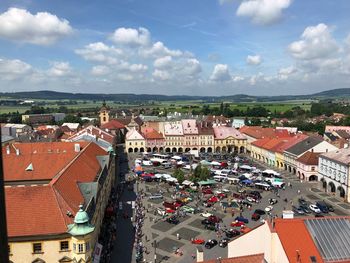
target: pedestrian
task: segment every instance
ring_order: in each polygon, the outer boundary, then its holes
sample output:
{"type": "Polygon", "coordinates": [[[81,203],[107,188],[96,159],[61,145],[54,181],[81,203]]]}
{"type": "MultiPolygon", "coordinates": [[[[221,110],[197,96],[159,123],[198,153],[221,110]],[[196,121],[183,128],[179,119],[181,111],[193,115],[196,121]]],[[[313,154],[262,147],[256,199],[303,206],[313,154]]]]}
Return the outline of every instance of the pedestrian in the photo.
{"type": "Polygon", "coordinates": [[[300,190],[298,188],[297,192],[298,196],[300,194],[300,190]]]}
{"type": "Polygon", "coordinates": [[[178,241],[179,239],[180,241],[180,236],[178,232],[176,235],[178,241]]]}

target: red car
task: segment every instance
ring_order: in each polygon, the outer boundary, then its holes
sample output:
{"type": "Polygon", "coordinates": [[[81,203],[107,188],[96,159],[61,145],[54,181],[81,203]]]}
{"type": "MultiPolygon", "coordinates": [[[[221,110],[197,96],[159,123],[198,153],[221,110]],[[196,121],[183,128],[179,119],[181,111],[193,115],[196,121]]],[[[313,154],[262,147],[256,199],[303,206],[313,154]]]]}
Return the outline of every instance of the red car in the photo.
{"type": "Polygon", "coordinates": [[[231,223],[231,227],[240,227],[245,226],[245,223],[240,221],[235,221],[231,223]]]}
{"type": "Polygon", "coordinates": [[[207,201],[208,202],[214,203],[219,201],[218,197],[214,196],[210,197],[207,201]]]}
{"type": "Polygon", "coordinates": [[[217,197],[221,199],[223,199],[227,197],[228,196],[224,193],[220,193],[216,194],[217,197]]]}
{"type": "Polygon", "coordinates": [[[176,210],[177,208],[177,207],[174,203],[164,202],[163,201],[163,206],[166,208],[173,209],[171,210],[176,210]]]}
{"type": "Polygon", "coordinates": [[[196,238],[194,239],[192,239],[191,242],[193,244],[200,244],[200,245],[205,243],[205,240],[204,239],[196,238]]]}
{"type": "Polygon", "coordinates": [[[174,213],[177,211],[168,207],[165,208],[166,213],[174,213]]]}
{"type": "Polygon", "coordinates": [[[208,217],[208,221],[212,223],[218,223],[222,222],[222,219],[216,216],[213,215],[208,217]]]}
{"type": "Polygon", "coordinates": [[[212,190],[210,189],[203,189],[202,192],[204,194],[213,194],[212,190]]]}

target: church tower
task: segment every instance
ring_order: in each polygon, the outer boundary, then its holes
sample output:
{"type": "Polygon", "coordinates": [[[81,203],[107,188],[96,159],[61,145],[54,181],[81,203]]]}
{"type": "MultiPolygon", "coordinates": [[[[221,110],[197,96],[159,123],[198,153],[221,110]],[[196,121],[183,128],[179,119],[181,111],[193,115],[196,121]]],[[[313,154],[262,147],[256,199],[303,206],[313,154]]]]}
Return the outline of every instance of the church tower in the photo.
{"type": "Polygon", "coordinates": [[[107,105],[106,107],[106,103],[104,99],[103,104],[99,112],[100,124],[101,126],[104,125],[104,124],[109,122],[109,114],[110,110],[109,112],[107,105]]]}

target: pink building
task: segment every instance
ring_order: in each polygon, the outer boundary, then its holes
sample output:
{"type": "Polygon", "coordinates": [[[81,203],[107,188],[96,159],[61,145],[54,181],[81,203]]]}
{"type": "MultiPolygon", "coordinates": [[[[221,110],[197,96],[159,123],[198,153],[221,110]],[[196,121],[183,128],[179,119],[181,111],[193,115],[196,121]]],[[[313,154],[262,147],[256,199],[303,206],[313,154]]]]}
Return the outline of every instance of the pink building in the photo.
{"type": "Polygon", "coordinates": [[[146,141],[146,151],[149,152],[156,152],[163,151],[164,149],[165,143],[165,139],[162,133],[157,132],[157,131],[152,128],[144,128],[142,134],[146,141]]]}

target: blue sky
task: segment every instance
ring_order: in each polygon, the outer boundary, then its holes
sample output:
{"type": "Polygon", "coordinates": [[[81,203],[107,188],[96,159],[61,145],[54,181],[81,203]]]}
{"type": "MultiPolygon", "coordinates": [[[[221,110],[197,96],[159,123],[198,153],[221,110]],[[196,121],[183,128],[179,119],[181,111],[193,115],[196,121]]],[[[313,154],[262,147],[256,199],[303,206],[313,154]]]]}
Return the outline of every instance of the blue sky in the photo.
{"type": "Polygon", "coordinates": [[[227,95],[241,93],[258,95],[307,94],[329,89],[350,87],[350,1],[308,0],[163,0],[75,1],[63,0],[59,1],[3,0],[0,4],[0,91],[48,90],[99,93],[134,93],[204,95],[227,95]]]}

